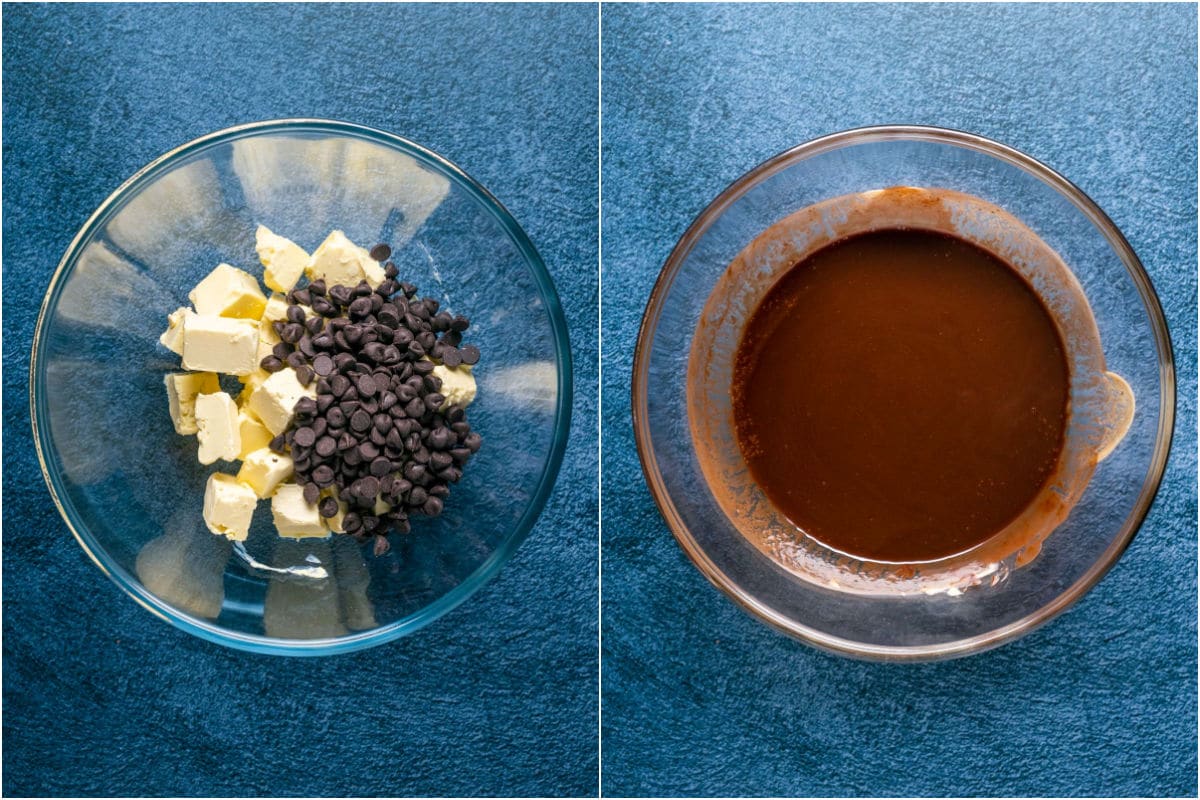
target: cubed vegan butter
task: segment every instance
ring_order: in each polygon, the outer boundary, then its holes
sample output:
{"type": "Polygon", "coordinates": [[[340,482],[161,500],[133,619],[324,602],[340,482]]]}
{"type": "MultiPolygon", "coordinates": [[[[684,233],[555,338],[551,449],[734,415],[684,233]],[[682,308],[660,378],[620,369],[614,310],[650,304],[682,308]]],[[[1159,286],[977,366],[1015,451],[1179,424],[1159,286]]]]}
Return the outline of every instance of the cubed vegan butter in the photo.
{"type": "Polygon", "coordinates": [[[267,286],[278,292],[288,292],[293,288],[308,266],[309,254],[289,239],[275,234],[260,223],[256,231],[256,250],[264,267],[263,279],[267,286]]]}
{"type": "Polygon", "coordinates": [[[257,499],[251,488],[239,482],[232,476],[221,473],[213,473],[208,479],[204,496],[203,519],[211,532],[238,541],[244,541],[247,537],[257,499]]]}
{"type": "Polygon", "coordinates": [[[466,407],[476,398],[477,388],[470,366],[464,365],[454,368],[449,368],[442,364],[437,364],[432,373],[442,380],[442,385],[440,392],[446,399],[446,403],[466,407]]]}
{"type": "Polygon", "coordinates": [[[250,412],[243,408],[239,408],[238,415],[238,425],[241,438],[241,449],[238,457],[243,460],[251,453],[267,446],[273,437],[269,430],[250,412]]]}
{"type": "Polygon", "coordinates": [[[168,328],[160,337],[159,341],[167,348],[181,356],[183,348],[183,324],[186,317],[195,313],[190,307],[180,307],[168,316],[168,328]]]}
{"type": "Polygon", "coordinates": [[[257,281],[252,275],[222,262],[189,293],[189,298],[198,314],[250,319],[257,320],[261,317],[266,301],[257,281]]]}
{"type": "Polygon", "coordinates": [[[271,503],[273,519],[279,536],[290,538],[302,538],[325,537],[330,533],[323,523],[317,505],[307,503],[303,496],[303,488],[295,484],[284,484],[277,487],[271,503]]]}
{"type": "Polygon", "coordinates": [[[208,372],[172,373],[165,376],[164,381],[168,395],[169,411],[176,432],[183,435],[189,435],[197,433],[195,414],[195,400],[199,393],[211,393],[220,391],[218,375],[208,372]]]}
{"type": "Polygon", "coordinates": [[[236,479],[251,487],[259,498],[265,498],[271,496],[278,486],[293,473],[293,461],[289,456],[276,453],[265,446],[246,455],[236,479]]]}
{"type": "Polygon", "coordinates": [[[257,365],[258,330],[252,321],[209,315],[198,314],[185,317],[184,324],[182,363],[186,369],[207,371],[238,375],[246,375],[254,371],[257,365]]]}
{"type": "Polygon", "coordinates": [[[250,397],[247,406],[275,436],[284,432],[290,423],[296,403],[303,397],[316,398],[315,382],[306,388],[298,381],[295,370],[289,367],[270,375],[250,397]]]}
{"type": "Polygon", "coordinates": [[[204,393],[197,396],[195,402],[195,417],[198,430],[197,434],[199,443],[198,458],[201,464],[211,464],[220,459],[232,461],[239,459],[241,448],[241,440],[237,407],[228,393],[218,391],[214,393],[204,393]]]}
{"type": "Polygon", "coordinates": [[[329,286],[338,285],[354,286],[365,279],[373,288],[378,287],[386,277],[383,269],[378,262],[371,258],[367,250],[354,244],[341,230],[334,230],[311,255],[309,266],[309,275],[312,280],[324,279],[329,286]]]}

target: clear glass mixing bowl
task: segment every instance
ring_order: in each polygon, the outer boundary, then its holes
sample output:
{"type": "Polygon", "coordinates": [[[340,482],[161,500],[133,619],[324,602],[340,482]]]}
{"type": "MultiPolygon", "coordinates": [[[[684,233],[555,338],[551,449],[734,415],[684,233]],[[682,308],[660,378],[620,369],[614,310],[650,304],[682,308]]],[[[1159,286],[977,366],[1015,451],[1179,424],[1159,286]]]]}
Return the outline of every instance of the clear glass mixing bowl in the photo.
{"type": "MultiPolygon", "coordinates": [[[[705,209],[680,239],[664,266],[646,308],[634,361],[632,400],[635,433],[643,469],[654,498],[680,546],[706,577],[752,615],[784,632],[831,651],[863,658],[906,660],[943,658],[981,651],[1020,636],[1059,613],[1094,585],[1126,548],[1144,518],[1162,477],[1173,427],[1175,394],[1171,347],[1161,307],[1143,267],[1122,235],[1096,204],[1059,174],[1020,152],[975,135],[919,126],[885,126],[847,131],[812,141],[776,156],[736,181],[705,209]],[[764,554],[730,519],[707,482],[697,455],[687,398],[688,363],[700,318],[716,284],[738,255],[764,231],[795,212],[835,198],[896,186],[939,188],[968,194],[1007,211],[1056,251],[1079,282],[1096,323],[1108,369],[1126,379],[1136,400],[1136,411],[1126,437],[1098,464],[1083,494],[1031,562],[961,592],[851,593],[801,578],[764,554]]],[[[735,447],[724,439],[713,446],[735,447]]]]}
{"type": "Polygon", "coordinates": [[[145,608],[182,629],[221,644],[258,652],[316,656],[368,647],[418,630],[461,603],[494,575],[531,530],[553,486],[567,441],[572,375],[566,325],[551,278],[531,242],[499,202],[457,167],[425,148],[391,134],[337,121],[295,119],[248,124],[205,136],[164,155],[134,175],[100,206],[71,243],[46,293],[35,333],[30,378],[34,439],[50,493],[78,542],[98,566],[145,608]],[[485,439],[438,518],[415,520],[412,535],[392,535],[392,549],[380,558],[348,537],[295,541],[275,536],[268,504],[260,501],[244,551],[208,531],[200,515],[207,474],[230,465],[199,465],[195,438],[176,435],[168,414],[163,375],[179,369],[178,357],[157,343],[168,313],[187,302],[187,292],[222,260],[261,274],[253,242],[259,222],[311,250],[334,228],[364,246],[390,241],[402,277],[473,323],[467,339],[481,345],[477,399],[468,410],[472,425],[485,439]]]}

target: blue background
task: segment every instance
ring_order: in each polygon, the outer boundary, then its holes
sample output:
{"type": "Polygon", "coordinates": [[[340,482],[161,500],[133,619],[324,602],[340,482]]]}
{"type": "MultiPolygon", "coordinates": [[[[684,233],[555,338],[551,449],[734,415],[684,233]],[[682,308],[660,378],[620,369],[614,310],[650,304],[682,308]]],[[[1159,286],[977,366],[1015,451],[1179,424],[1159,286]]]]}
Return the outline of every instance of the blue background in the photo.
{"type": "Polygon", "coordinates": [[[603,580],[603,788],[606,794],[1192,795],[1196,793],[1196,10],[1194,6],[885,5],[605,6],[603,28],[603,580]],[[1149,518],[1119,565],[1071,611],[1020,641],[969,659],[925,665],[871,665],[825,655],[773,632],[738,610],[688,563],[662,521],[641,479],[629,417],[629,373],[640,314],[662,262],[693,218],[730,182],[771,155],[813,137],[856,126],[901,122],[939,125],[977,132],[1017,147],[1066,174],[1113,216],[1145,263],[1167,309],[1179,375],[1178,420],[1169,469],[1149,518]]]}
{"type": "Polygon", "coordinates": [[[8,6],[4,8],[4,529],[4,794],[217,795],[592,794],[597,780],[596,378],[597,26],[594,6],[8,6]],[[321,116],[362,123],[406,136],[450,158],[493,192],[525,228],[556,280],[570,328],[575,366],[574,426],[557,487],[541,521],[498,578],[455,611],[412,637],[357,654],[321,659],[285,659],[230,651],[178,632],[140,609],[88,561],[53,508],[33,453],[27,408],[28,356],[37,308],[58,260],[91,211],[130,174],[171,147],[235,123],[290,116],[321,116]]]}

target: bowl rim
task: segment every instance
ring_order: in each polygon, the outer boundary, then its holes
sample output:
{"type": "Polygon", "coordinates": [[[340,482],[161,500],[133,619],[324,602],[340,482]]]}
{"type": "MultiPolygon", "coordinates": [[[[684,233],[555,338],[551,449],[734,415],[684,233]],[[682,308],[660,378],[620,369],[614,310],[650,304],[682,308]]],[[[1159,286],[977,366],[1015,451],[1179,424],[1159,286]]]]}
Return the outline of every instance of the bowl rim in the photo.
{"type": "Polygon", "coordinates": [[[672,249],[653,287],[642,318],[635,348],[631,386],[631,407],[635,439],[642,471],[655,503],[680,547],[705,578],[748,614],[780,632],[825,651],[860,659],[901,662],[941,660],[982,652],[1025,635],[1065,611],[1096,584],[1120,558],[1144,522],[1164,474],[1174,429],[1176,397],[1174,358],[1166,319],[1150,278],[1128,241],[1104,211],[1084,192],[1053,169],[1021,151],[977,134],[933,126],[904,124],[860,127],[824,135],[777,153],[736,179],[699,213],[672,249]],[[1104,236],[1135,284],[1153,331],[1158,360],[1161,399],[1154,450],[1141,490],[1119,533],[1086,572],[1048,604],[1018,620],[976,636],[935,645],[883,646],[863,643],[825,633],[792,620],[763,603],[725,574],[694,539],[666,488],[654,451],[648,423],[648,378],[652,344],[667,294],[688,254],[711,225],[731,205],[756,186],[789,166],[811,157],[855,145],[890,141],[922,141],[953,145],[989,155],[1037,178],[1073,204],[1104,236]]]}
{"type": "Polygon", "coordinates": [[[395,134],[355,123],[323,118],[281,118],[234,125],[193,139],[162,154],[131,175],[98,206],[72,239],[52,276],[41,305],[34,331],[29,372],[30,416],[36,453],[51,498],[77,542],[97,567],[148,612],[178,628],[206,640],[245,651],[278,655],[313,656],[346,653],[368,648],[418,631],[463,603],[494,576],[531,531],[544,508],[559,473],[569,435],[573,388],[571,351],[567,323],[552,278],[536,248],[504,204],[457,165],[432,150],[395,134]],[[152,181],[180,160],[213,146],[245,138],[304,132],[370,141],[403,153],[442,172],[490,212],[520,252],[532,274],[549,317],[555,345],[557,385],[554,432],[538,484],[521,518],[487,559],[454,588],[425,607],[387,625],[338,637],[315,639],[287,639],[231,631],[173,607],[148,591],[137,579],[109,558],[59,487],[62,477],[45,456],[52,446],[46,437],[44,392],[38,390],[44,370],[41,343],[49,311],[56,305],[66,278],[78,259],[80,247],[124,201],[129,192],[152,181]]]}

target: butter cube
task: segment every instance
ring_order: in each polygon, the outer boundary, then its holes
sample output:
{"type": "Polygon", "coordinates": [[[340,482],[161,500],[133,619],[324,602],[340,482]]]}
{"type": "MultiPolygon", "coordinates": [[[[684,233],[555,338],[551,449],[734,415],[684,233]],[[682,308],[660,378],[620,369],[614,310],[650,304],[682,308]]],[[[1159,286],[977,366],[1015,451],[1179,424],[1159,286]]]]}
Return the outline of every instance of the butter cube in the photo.
{"type": "Polygon", "coordinates": [[[256,231],[256,250],[264,267],[263,279],[267,286],[278,292],[287,292],[291,290],[305,271],[309,262],[309,254],[289,239],[279,236],[260,224],[256,231]]]}
{"type": "Polygon", "coordinates": [[[437,364],[432,373],[442,380],[442,386],[440,392],[446,399],[445,404],[465,407],[475,400],[477,392],[476,382],[472,374],[471,367],[465,364],[455,368],[449,368],[442,364],[437,364]]]}
{"type": "Polygon", "coordinates": [[[220,387],[217,375],[207,372],[196,373],[172,373],[165,376],[164,381],[167,390],[170,415],[177,433],[184,435],[196,434],[198,430],[195,415],[195,401],[198,394],[218,392],[220,387]]]}
{"type": "Polygon", "coordinates": [[[315,504],[310,504],[305,501],[302,487],[295,484],[284,484],[277,487],[271,503],[274,522],[279,536],[287,538],[323,538],[329,535],[315,504]]]}
{"type": "Polygon", "coordinates": [[[280,484],[293,474],[293,461],[289,456],[275,453],[265,446],[245,456],[244,461],[237,475],[237,480],[251,487],[259,499],[271,496],[280,484]]]}
{"type": "Polygon", "coordinates": [[[273,322],[285,320],[288,304],[285,297],[278,293],[273,293],[268,300],[259,323],[259,333],[260,343],[268,343],[268,348],[281,341],[273,326],[273,322]]]}
{"type": "Polygon", "coordinates": [[[230,395],[224,392],[219,391],[214,393],[202,393],[197,396],[195,402],[195,415],[199,439],[198,458],[201,464],[209,465],[220,459],[233,461],[238,459],[241,451],[241,439],[238,420],[238,410],[230,395]]]}
{"type": "Polygon", "coordinates": [[[189,298],[198,314],[259,320],[267,302],[254,276],[222,262],[189,293],[189,298]]]}
{"type": "Polygon", "coordinates": [[[183,326],[185,317],[196,314],[190,307],[180,307],[168,316],[168,328],[161,336],[159,340],[166,348],[182,356],[183,346],[183,326]]]}
{"type": "Polygon", "coordinates": [[[246,406],[275,436],[284,433],[291,421],[295,405],[303,397],[316,398],[316,386],[315,382],[306,387],[300,384],[293,369],[285,368],[267,378],[258,389],[251,394],[246,406]]]}
{"type": "Polygon", "coordinates": [[[208,479],[204,496],[203,519],[211,532],[236,541],[246,541],[257,500],[252,489],[240,483],[232,476],[221,473],[213,473],[208,479]]]}
{"type": "Polygon", "coordinates": [[[273,437],[269,430],[251,413],[243,408],[238,410],[238,426],[241,439],[241,448],[238,458],[244,461],[250,453],[266,447],[273,437]]]}
{"type": "Polygon", "coordinates": [[[344,232],[335,229],[324,241],[311,256],[308,269],[310,278],[314,280],[323,279],[328,286],[338,285],[355,286],[364,279],[375,289],[387,277],[378,262],[371,258],[367,250],[356,245],[345,236],[344,232]]]}
{"type": "Polygon", "coordinates": [[[186,369],[207,371],[237,375],[248,375],[257,367],[258,332],[252,321],[209,315],[197,314],[185,317],[184,324],[182,363],[186,369]]]}

